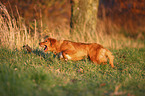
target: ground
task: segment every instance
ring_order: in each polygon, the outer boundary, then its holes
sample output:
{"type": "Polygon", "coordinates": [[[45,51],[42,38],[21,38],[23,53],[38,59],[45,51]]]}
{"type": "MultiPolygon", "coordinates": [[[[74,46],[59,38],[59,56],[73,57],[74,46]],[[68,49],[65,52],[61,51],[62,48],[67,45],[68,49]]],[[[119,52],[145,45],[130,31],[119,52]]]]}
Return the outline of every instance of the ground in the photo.
{"type": "Polygon", "coordinates": [[[114,70],[109,64],[105,65],[96,65],[91,62],[87,59],[79,61],[67,61],[67,62],[60,60],[56,56],[51,53],[45,53],[38,49],[34,50],[33,53],[28,53],[23,50],[9,50],[6,48],[1,47],[0,50],[1,54],[0,59],[0,96],[46,96],[95,96],[109,95],[138,96],[143,96],[145,93],[145,48],[136,49],[138,48],[126,48],[115,50],[111,50],[115,57],[114,64],[116,67],[114,70]]]}

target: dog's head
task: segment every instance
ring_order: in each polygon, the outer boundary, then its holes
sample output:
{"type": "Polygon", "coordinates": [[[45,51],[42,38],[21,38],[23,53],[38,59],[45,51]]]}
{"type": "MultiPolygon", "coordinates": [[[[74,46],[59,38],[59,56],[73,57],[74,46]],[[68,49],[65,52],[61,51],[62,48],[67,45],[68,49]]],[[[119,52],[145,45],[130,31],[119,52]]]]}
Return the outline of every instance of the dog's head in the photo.
{"type": "Polygon", "coordinates": [[[44,50],[45,52],[50,51],[52,51],[52,53],[55,49],[55,44],[57,40],[52,38],[48,38],[43,41],[45,42],[40,42],[39,45],[44,48],[44,50]]]}

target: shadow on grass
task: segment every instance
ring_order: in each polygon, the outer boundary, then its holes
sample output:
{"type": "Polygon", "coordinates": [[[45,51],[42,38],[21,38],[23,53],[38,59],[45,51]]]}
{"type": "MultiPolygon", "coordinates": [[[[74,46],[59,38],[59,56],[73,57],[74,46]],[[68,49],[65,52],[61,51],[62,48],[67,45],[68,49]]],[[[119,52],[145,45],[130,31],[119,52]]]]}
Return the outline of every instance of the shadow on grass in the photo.
{"type": "Polygon", "coordinates": [[[48,57],[52,56],[50,55],[51,54],[45,53],[43,51],[36,49],[34,49],[33,52],[35,55],[43,57],[45,60],[46,56],[48,57]]]}
{"type": "Polygon", "coordinates": [[[24,50],[24,54],[35,54],[36,56],[40,56],[44,58],[45,60],[51,57],[55,58],[57,56],[52,53],[53,52],[47,53],[48,52],[45,53],[44,51],[37,49],[33,49],[33,51],[31,52],[27,52],[29,51],[24,50]]]}

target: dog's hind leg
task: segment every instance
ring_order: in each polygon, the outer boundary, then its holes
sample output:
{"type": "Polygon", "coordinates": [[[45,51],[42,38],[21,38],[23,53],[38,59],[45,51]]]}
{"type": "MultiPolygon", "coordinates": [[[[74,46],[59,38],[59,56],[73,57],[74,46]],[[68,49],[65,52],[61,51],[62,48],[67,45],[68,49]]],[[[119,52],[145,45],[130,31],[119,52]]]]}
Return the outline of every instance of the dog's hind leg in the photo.
{"type": "Polygon", "coordinates": [[[106,49],[106,51],[105,55],[109,58],[109,62],[112,68],[114,68],[114,64],[113,63],[114,57],[110,51],[106,49]]]}

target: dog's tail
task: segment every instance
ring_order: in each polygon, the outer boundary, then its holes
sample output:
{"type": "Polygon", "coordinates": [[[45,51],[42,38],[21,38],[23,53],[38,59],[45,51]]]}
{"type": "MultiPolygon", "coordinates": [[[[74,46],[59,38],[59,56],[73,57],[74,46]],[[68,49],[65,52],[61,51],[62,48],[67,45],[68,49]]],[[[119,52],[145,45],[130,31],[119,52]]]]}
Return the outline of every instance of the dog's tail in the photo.
{"type": "Polygon", "coordinates": [[[105,55],[109,58],[109,62],[112,68],[114,68],[114,64],[113,63],[114,57],[111,52],[107,49],[106,48],[106,52],[105,55]]]}

